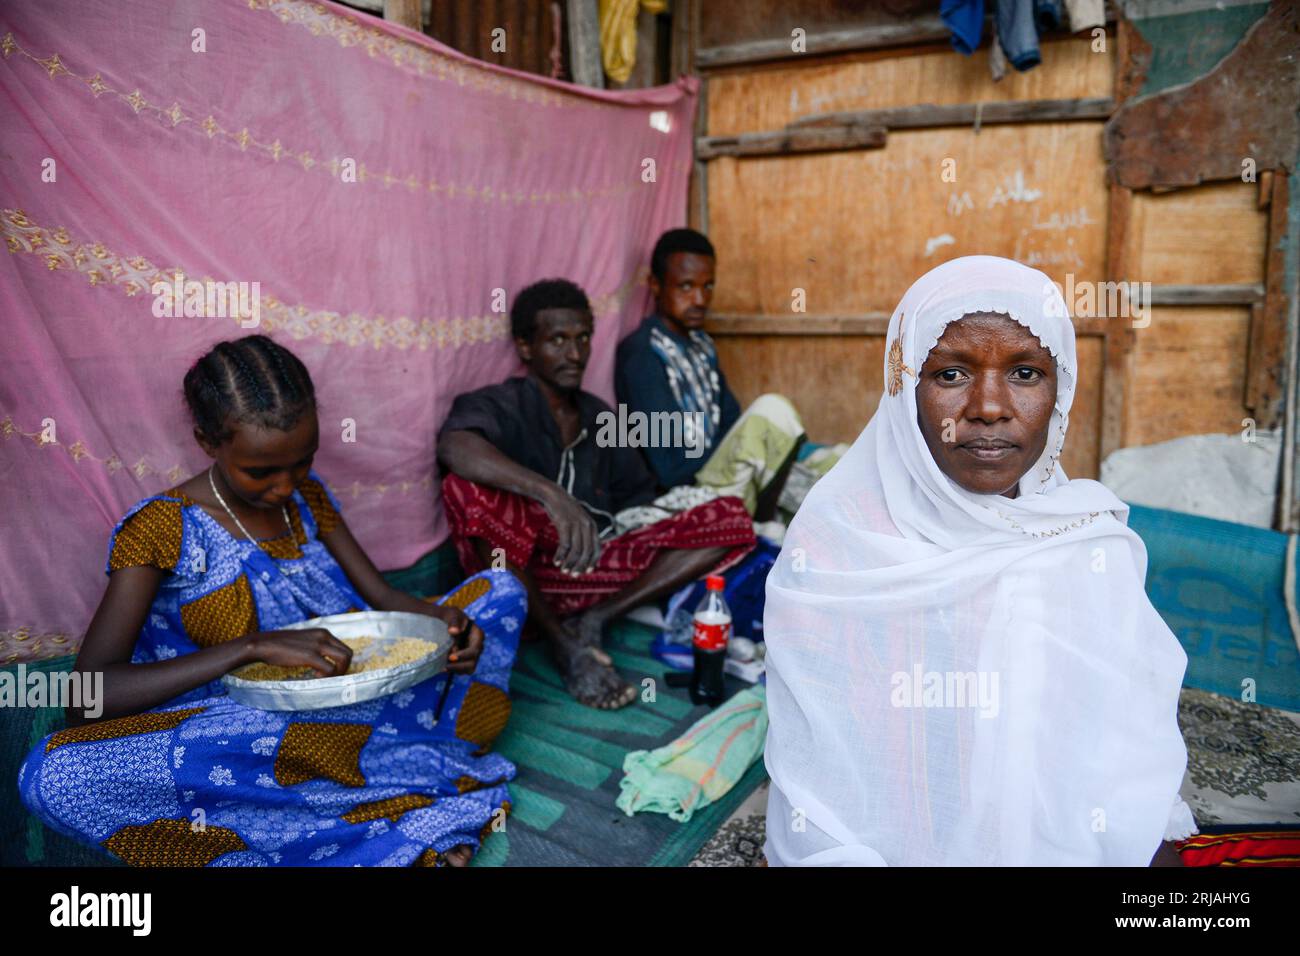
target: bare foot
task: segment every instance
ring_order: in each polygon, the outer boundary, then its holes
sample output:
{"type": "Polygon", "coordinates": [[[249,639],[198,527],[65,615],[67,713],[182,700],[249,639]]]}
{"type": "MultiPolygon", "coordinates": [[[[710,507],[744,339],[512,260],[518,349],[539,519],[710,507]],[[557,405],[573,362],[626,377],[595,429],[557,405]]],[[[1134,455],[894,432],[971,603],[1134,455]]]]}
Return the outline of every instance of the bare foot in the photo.
{"type": "MultiPolygon", "coordinates": [[[[636,698],[636,689],[621,679],[612,665],[612,659],[600,648],[581,644],[575,635],[565,639],[556,639],[553,645],[558,664],[567,689],[580,703],[599,709],[618,709],[630,703],[636,698]]],[[[566,629],[571,636],[572,629],[566,629]]]]}
{"type": "Polygon", "coordinates": [[[459,845],[445,852],[444,857],[449,866],[460,868],[461,867],[467,867],[473,855],[473,848],[468,845],[459,845]]]}
{"type": "Polygon", "coordinates": [[[566,621],[566,627],[575,634],[580,645],[598,649],[602,647],[606,617],[592,608],[566,621]]]}

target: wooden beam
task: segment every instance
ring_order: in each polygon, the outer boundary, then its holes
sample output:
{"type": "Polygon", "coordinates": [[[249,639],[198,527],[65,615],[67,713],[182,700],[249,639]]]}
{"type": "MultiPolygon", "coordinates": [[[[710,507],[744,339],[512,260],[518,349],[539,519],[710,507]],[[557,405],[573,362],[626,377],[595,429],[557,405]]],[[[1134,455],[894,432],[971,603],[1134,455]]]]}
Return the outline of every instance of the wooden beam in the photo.
{"type": "Polygon", "coordinates": [[[383,0],[383,13],[384,19],[419,32],[423,32],[421,0],[383,0]]]}
{"type": "Polygon", "coordinates": [[[706,163],[697,160],[693,163],[688,200],[688,223],[689,227],[707,235],[709,231],[708,168],[706,163]]]}
{"type": "Polygon", "coordinates": [[[695,63],[701,70],[790,59],[811,55],[849,52],[948,40],[951,32],[938,15],[928,15],[902,23],[808,34],[804,35],[804,52],[795,51],[794,37],[787,37],[702,48],[696,50],[695,63]]]}
{"type": "Polygon", "coordinates": [[[863,335],[886,335],[890,318],[888,313],[870,313],[851,315],[781,315],[712,313],[706,321],[706,328],[710,335],[730,336],[739,335],[789,335],[793,336],[818,335],[858,336],[863,335]]]}
{"type": "MultiPolygon", "coordinates": [[[[1256,339],[1261,338],[1264,324],[1264,307],[1261,301],[1250,306],[1247,358],[1243,387],[1242,404],[1255,417],[1256,426],[1268,428],[1260,422],[1261,416],[1256,413],[1260,404],[1261,383],[1256,382],[1270,362],[1261,355],[1256,339]]],[[[1280,367],[1283,356],[1280,352],[1276,355],[1276,360],[1280,367]]]]}
{"type": "Polygon", "coordinates": [[[1257,208],[1263,210],[1269,207],[1271,200],[1274,171],[1270,169],[1261,171],[1259,177],[1257,196],[1257,208]]]}
{"type": "MultiPolygon", "coordinates": [[[[1098,462],[1103,462],[1110,453],[1123,447],[1126,421],[1126,400],[1131,352],[1135,332],[1125,323],[1111,321],[1104,334],[1102,391],[1098,462]]],[[[1112,184],[1109,188],[1106,244],[1107,279],[1114,282],[1127,281],[1128,263],[1127,247],[1131,223],[1132,192],[1123,187],[1112,184]]]]}
{"type": "MultiPolygon", "coordinates": [[[[709,210],[708,165],[697,157],[693,157],[692,172],[689,183],[687,220],[689,226],[707,235],[709,231],[709,210]]],[[[694,136],[697,141],[708,134],[708,116],[710,85],[708,75],[700,77],[695,117],[694,136]]],[[[695,41],[700,34],[703,0],[691,0],[687,9],[689,14],[690,54],[689,71],[694,72],[695,41]]]]}
{"type": "Polygon", "coordinates": [[[1149,305],[1164,306],[1252,305],[1264,300],[1264,287],[1257,284],[1223,285],[1152,285],[1149,305]]]}
{"type": "MultiPolygon", "coordinates": [[[[1300,408],[1300,296],[1300,277],[1295,269],[1284,269],[1279,277],[1281,305],[1284,315],[1286,354],[1282,385],[1283,401],[1282,424],[1283,430],[1282,461],[1276,518],[1277,529],[1285,533],[1300,532],[1300,488],[1297,484],[1297,451],[1300,446],[1296,434],[1300,408]]],[[[1300,235],[1297,224],[1288,219],[1279,224],[1279,231],[1293,252],[1300,235]]],[[[1274,272],[1270,269],[1267,282],[1272,286],[1274,272]]],[[[1273,262],[1270,252],[1269,266],[1273,262]]]]}
{"type": "MultiPolygon", "coordinates": [[[[890,315],[886,313],[868,313],[837,315],[779,315],[724,313],[713,313],[706,319],[706,330],[713,336],[742,336],[765,335],[798,336],[883,336],[887,333],[890,315]]],[[[1076,334],[1080,336],[1104,336],[1112,321],[1099,317],[1081,317],[1074,320],[1076,334]]]]}
{"type": "Polygon", "coordinates": [[[882,148],[886,141],[886,130],[882,127],[867,127],[855,125],[798,129],[789,128],[770,132],[748,133],[727,137],[702,137],[696,141],[696,159],[706,161],[723,156],[764,156],[857,149],[869,149],[882,148]]]}
{"type": "Polygon", "coordinates": [[[989,102],[945,105],[923,104],[892,108],[824,113],[807,116],[789,124],[790,128],[855,124],[867,126],[882,126],[888,129],[957,127],[978,125],[1013,124],[1107,119],[1116,107],[1116,101],[1108,97],[1032,100],[1009,102],[989,102]]]}
{"type": "Polygon", "coordinates": [[[669,80],[675,80],[685,74],[693,73],[693,41],[695,34],[692,28],[695,7],[701,0],[673,0],[670,10],[671,22],[670,55],[670,65],[669,80]]]}
{"type": "MultiPolygon", "coordinates": [[[[929,43],[950,43],[951,31],[937,14],[912,18],[900,23],[805,34],[804,52],[796,52],[793,46],[793,36],[700,48],[696,53],[696,65],[702,70],[781,61],[799,57],[853,52],[929,43]]],[[[1107,25],[1116,20],[1114,5],[1108,4],[1106,10],[1107,25]]],[[[985,18],[983,35],[992,36],[992,15],[985,18]]]]}
{"type": "Polygon", "coordinates": [[[888,129],[919,129],[1041,122],[1090,121],[1105,120],[1116,106],[1111,98],[1084,98],[995,103],[939,105],[927,104],[905,107],[820,114],[797,120],[783,129],[719,137],[699,136],[696,141],[696,159],[704,161],[723,156],[774,155],[846,149],[879,148],[884,146],[888,129]]]}
{"type": "MultiPolygon", "coordinates": [[[[1101,418],[1098,437],[1098,469],[1109,454],[1123,447],[1126,429],[1127,397],[1135,332],[1128,323],[1110,322],[1104,333],[1101,393],[1101,418]]],[[[1111,183],[1109,187],[1106,229],[1106,279],[1113,282],[1130,282],[1129,251],[1132,227],[1132,190],[1111,183]]],[[[1118,16],[1115,28],[1116,53],[1114,61],[1115,108],[1136,93],[1135,77],[1139,71],[1144,73],[1141,35],[1127,18],[1118,16]]]]}
{"type": "Polygon", "coordinates": [[[567,21],[570,59],[570,73],[573,83],[595,88],[604,88],[605,84],[600,45],[600,33],[597,0],[567,0],[565,12],[567,21]]]}
{"type": "Polygon", "coordinates": [[[1259,428],[1269,429],[1277,427],[1281,422],[1284,363],[1287,340],[1287,310],[1285,241],[1288,226],[1289,184],[1285,171],[1279,171],[1272,179],[1269,221],[1265,266],[1265,288],[1261,301],[1252,308],[1244,403],[1253,413],[1259,428]]]}

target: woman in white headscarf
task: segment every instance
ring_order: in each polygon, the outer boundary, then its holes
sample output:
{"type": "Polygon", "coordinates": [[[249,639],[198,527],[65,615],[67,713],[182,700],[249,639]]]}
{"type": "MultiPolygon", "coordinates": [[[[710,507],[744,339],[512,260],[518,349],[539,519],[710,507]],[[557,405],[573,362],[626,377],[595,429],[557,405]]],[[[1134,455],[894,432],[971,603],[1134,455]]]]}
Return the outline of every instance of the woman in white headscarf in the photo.
{"type": "Polygon", "coordinates": [[[794,519],[767,584],[766,627],[770,721],[765,760],[771,777],[766,854],[772,865],[1141,865],[1178,857],[1165,843],[1197,832],[1188,807],[1177,797],[1187,757],[1177,723],[1177,701],[1187,656],[1145,595],[1146,548],[1126,524],[1128,506],[1096,481],[1066,478],[1058,462],[1078,379],[1073,328],[1060,292],[1043,273],[1007,259],[972,255],[930,270],[909,289],[888,324],[884,395],[870,423],[837,466],[813,488],[794,519]]]}

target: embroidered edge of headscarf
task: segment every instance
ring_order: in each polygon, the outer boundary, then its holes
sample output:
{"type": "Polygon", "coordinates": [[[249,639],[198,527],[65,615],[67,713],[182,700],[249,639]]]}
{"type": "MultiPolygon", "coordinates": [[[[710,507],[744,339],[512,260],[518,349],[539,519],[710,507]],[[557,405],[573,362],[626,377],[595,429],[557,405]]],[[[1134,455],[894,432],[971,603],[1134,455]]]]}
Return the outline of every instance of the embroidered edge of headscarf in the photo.
{"type": "Polygon", "coordinates": [[[890,347],[887,360],[888,370],[887,390],[890,396],[896,396],[901,392],[903,384],[902,376],[904,372],[915,377],[916,373],[904,362],[904,352],[902,342],[905,313],[900,312],[898,333],[890,347]]]}

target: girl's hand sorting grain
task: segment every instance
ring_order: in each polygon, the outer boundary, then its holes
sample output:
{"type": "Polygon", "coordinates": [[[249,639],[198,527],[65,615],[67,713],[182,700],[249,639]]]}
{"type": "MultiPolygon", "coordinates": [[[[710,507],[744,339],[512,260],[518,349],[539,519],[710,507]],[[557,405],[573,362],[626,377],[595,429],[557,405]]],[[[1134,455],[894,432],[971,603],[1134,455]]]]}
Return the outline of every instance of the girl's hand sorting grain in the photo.
{"type": "Polygon", "coordinates": [[[483,646],[484,636],[480,628],[460,609],[443,606],[430,606],[426,611],[429,615],[440,619],[446,623],[455,645],[454,649],[448,659],[447,670],[453,673],[470,673],[474,671],[483,646]]]}
{"type": "Polygon", "coordinates": [[[311,628],[261,632],[246,636],[248,661],[287,667],[310,667],[322,677],[338,676],[347,673],[354,651],[324,628],[311,628]]]}

